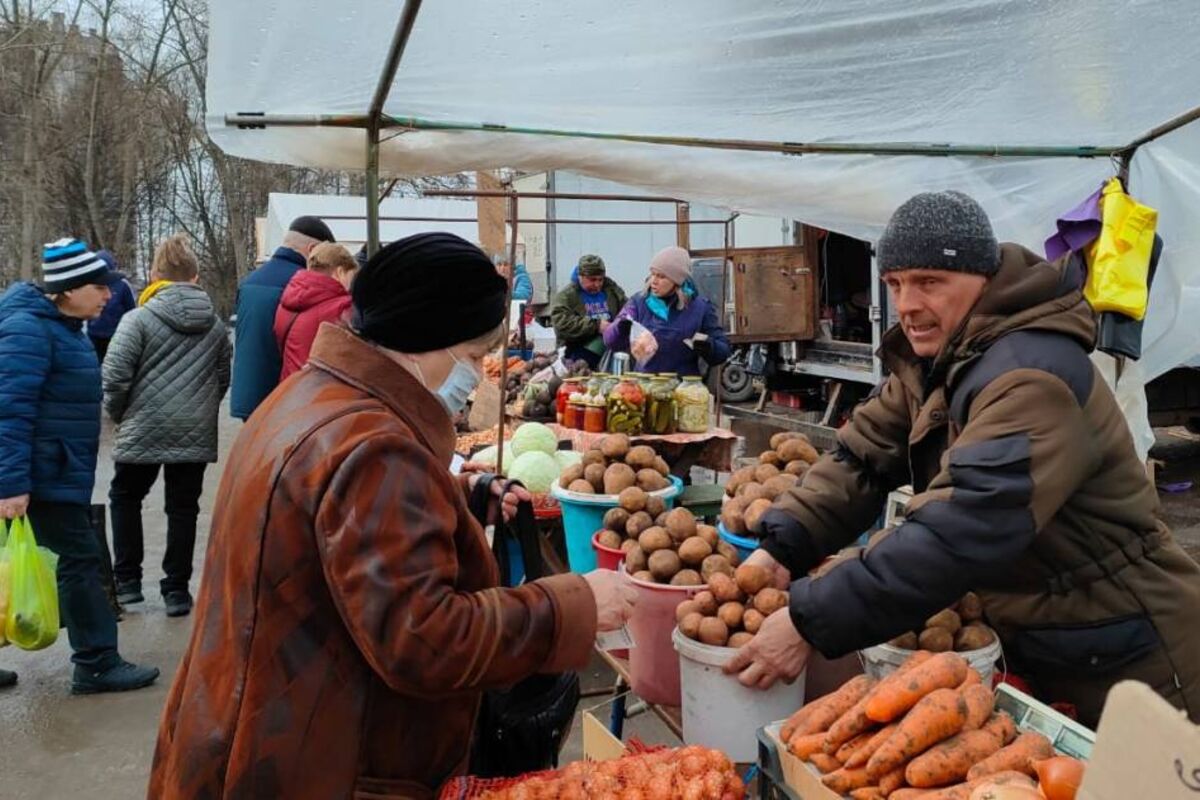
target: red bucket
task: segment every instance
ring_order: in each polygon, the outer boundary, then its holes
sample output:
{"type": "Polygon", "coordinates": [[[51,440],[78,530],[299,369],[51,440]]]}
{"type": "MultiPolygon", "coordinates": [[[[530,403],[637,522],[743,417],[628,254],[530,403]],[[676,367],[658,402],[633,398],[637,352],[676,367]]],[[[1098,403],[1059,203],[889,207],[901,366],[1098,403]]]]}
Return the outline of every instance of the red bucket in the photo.
{"type": "Polygon", "coordinates": [[[598,536],[601,531],[597,531],[593,536],[592,545],[596,553],[597,563],[597,567],[602,569],[617,570],[624,557],[624,551],[612,548],[602,545],[598,542],[598,536]]]}

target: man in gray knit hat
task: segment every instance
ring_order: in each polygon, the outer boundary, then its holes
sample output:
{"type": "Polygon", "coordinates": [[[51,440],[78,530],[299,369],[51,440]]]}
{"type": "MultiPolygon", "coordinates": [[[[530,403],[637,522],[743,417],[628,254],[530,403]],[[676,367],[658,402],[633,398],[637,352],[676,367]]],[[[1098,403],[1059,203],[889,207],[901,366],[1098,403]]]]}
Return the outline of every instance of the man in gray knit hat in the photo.
{"type": "MultiPolygon", "coordinates": [[[[789,588],[790,606],[768,617],[753,640],[725,667],[746,685],[763,687],[798,675],[813,647],[829,658],[920,632],[926,621],[973,590],[981,601],[985,640],[1000,637],[1009,670],[1027,679],[1042,700],[1071,703],[1085,725],[1095,726],[1109,686],[1121,679],[1139,679],[1200,723],[1200,567],[1181,550],[1156,515],[1157,499],[1116,401],[1088,358],[1096,337],[1096,318],[1082,294],[1084,272],[1077,257],[1050,263],[1016,244],[997,244],[986,214],[974,200],[956,191],[916,195],[897,209],[878,244],[878,263],[901,321],[885,335],[880,354],[890,374],[838,432],[837,449],[812,466],[801,485],[782,493],[762,519],[762,547],[748,559],[772,572],[780,588],[789,588]],[[876,535],[866,550],[844,552],[817,569],[871,526],[891,490],[911,483],[914,494],[901,525],[876,535]]],[[[963,607],[967,622],[979,619],[979,609],[963,607]]]]}

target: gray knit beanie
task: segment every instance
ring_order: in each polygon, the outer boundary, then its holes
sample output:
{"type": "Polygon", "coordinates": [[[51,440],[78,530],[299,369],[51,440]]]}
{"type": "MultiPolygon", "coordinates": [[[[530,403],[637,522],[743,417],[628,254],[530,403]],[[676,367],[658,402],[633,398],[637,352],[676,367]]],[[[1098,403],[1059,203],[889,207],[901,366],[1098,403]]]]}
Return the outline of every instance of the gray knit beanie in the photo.
{"type": "Polygon", "coordinates": [[[974,199],[957,190],[916,194],[895,211],[878,243],[877,260],[880,273],[913,268],[939,269],[992,276],[998,271],[1000,264],[999,247],[986,213],[974,199]]]}

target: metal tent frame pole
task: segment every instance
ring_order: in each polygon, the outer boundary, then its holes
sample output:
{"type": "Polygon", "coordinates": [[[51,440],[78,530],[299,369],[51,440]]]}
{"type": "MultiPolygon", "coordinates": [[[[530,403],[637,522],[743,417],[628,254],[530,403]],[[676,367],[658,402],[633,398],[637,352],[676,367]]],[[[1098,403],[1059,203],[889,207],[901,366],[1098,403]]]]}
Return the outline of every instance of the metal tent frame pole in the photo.
{"type": "Polygon", "coordinates": [[[373,95],[366,120],[366,156],[367,252],[372,256],[379,248],[379,209],[380,205],[379,184],[380,175],[379,168],[380,131],[387,123],[383,111],[405,49],[421,6],[421,0],[406,0],[404,5],[373,95]]]}

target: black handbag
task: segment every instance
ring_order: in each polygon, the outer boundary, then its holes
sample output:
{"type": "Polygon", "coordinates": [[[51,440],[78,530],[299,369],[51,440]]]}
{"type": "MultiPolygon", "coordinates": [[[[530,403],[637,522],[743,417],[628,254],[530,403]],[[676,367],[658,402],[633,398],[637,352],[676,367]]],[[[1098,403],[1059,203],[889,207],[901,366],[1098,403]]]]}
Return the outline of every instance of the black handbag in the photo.
{"type": "MultiPolygon", "coordinates": [[[[470,763],[470,773],[481,778],[513,777],[528,772],[556,768],[560,750],[570,732],[580,695],[580,681],[576,671],[558,674],[534,675],[505,690],[485,691],[476,725],[470,763]]],[[[503,586],[511,587],[520,583],[514,556],[518,556],[523,564],[524,580],[535,580],[547,574],[532,504],[521,502],[513,522],[496,521],[492,551],[497,561],[503,586]]],[[[483,524],[487,525],[487,510],[491,498],[491,484],[498,476],[485,473],[472,492],[469,505],[473,515],[483,524]]]]}

